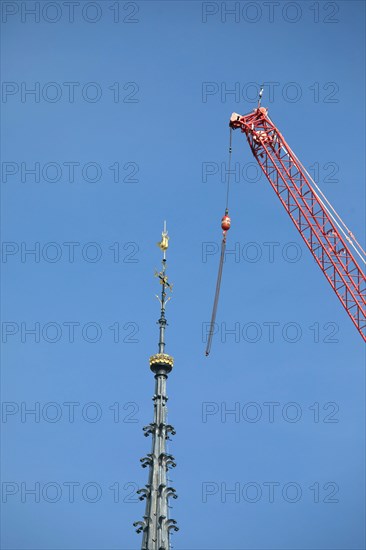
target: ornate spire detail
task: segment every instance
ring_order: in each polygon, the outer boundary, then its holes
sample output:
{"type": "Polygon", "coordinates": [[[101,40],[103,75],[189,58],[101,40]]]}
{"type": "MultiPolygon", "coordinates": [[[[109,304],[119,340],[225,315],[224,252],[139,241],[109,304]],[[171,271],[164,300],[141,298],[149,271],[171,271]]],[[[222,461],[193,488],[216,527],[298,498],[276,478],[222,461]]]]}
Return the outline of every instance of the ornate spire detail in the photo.
{"type": "Polygon", "coordinates": [[[165,221],[161,240],[158,244],[163,253],[161,272],[154,273],[161,285],[161,294],[156,296],[160,304],[160,317],[157,322],[159,326],[159,333],[158,352],[150,357],[150,368],[155,376],[155,393],[153,397],[154,405],[154,421],[142,429],[146,437],[152,436],[152,451],[140,460],[143,468],[149,468],[148,485],[138,491],[140,500],[146,500],[145,514],[143,520],[134,523],[137,533],[143,533],[142,550],[170,550],[170,539],[171,531],[179,531],[175,520],[169,518],[169,499],[176,499],[177,495],[174,488],[169,485],[168,470],[176,466],[174,457],[167,452],[167,442],[175,432],[173,426],[167,423],[167,407],[166,382],[174,364],[174,359],[165,352],[165,332],[168,325],[165,314],[166,305],[170,298],[166,294],[172,291],[172,285],[168,280],[166,273],[166,254],[169,239],[166,227],[165,221]]]}

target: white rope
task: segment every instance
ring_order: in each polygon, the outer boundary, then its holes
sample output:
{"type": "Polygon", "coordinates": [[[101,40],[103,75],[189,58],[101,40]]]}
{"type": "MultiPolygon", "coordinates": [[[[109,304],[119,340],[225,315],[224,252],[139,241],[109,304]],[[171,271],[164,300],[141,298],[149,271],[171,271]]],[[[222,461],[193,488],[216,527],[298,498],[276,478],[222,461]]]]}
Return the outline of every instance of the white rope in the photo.
{"type": "Polygon", "coordinates": [[[319,195],[312,189],[316,197],[332,219],[343,234],[345,238],[350,244],[356,253],[360,258],[365,265],[366,263],[366,258],[365,260],[366,253],[351,232],[345,223],[318,186],[306,169],[299,160],[292,150],[293,154],[300,166],[304,171],[320,194],[324,199],[325,202],[323,202],[319,195]],[[349,236],[352,235],[360,250],[360,252],[357,248],[349,236]],[[329,206],[329,208],[326,206],[325,201],[329,206]],[[334,215],[330,212],[333,211],[334,215]]]}
{"type": "MultiPolygon", "coordinates": [[[[289,148],[292,154],[301,168],[302,168],[309,178],[324,200],[324,203],[319,195],[312,189],[313,192],[321,204],[343,234],[345,238],[350,244],[354,250],[360,258],[365,265],[366,263],[366,258],[365,260],[366,253],[356,238],[342,219],[341,217],[329,201],[311,176],[293,151],[289,148]],[[359,249],[359,251],[353,242],[350,237],[352,237],[357,245],[359,249]],[[329,208],[327,207],[325,203],[329,204],[329,208]],[[333,217],[331,210],[334,214],[333,217]],[[340,226],[343,225],[344,229],[340,226]]],[[[286,148],[281,144],[282,148],[285,152],[287,156],[289,154],[286,148]]],[[[267,116],[274,126],[276,125],[273,122],[267,114],[267,116]]]]}

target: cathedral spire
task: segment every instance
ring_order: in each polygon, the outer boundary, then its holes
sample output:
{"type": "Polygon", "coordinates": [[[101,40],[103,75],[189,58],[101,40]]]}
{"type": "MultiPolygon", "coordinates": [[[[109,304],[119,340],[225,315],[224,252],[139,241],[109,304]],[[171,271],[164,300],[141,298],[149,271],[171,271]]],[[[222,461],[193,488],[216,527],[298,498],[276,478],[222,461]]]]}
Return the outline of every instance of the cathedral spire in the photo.
{"type": "Polygon", "coordinates": [[[144,488],[139,490],[140,500],[146,499],[145,513],[143,520],[134,523],[137,533],[143,533],[142,550],[170,550],[170,534],[172,530],[179,531],[175,521],[169,517],[169,498],[177,498],[175,490],[168,482],[168,470],[176,466],[174,457],[168,453],[166,441],[170,440],[170,436],[176,434],[173,426],[167,423],[167,405],[166,384],[168,376],[172,369],[174,362],[173,357],[165,353],[165,332],[167,325],[165,313],[167,302],[171,299],[166,295],[172,291],[172,286],[168,279],[166,272],[167,265],[166,254],[169,239],[165,221],[161,240],[158,244],[163,253],[161,271],[154,273],[161,285],[161,295],[157,295],[160,305],[160,317],[157,322],[159,329],[158,353],[150,357],[150,368],[155,376],[155,393],[153,397],[154,405],[154,421],[143,428],[145,436],[152,436],[152,451],[140,460],[142,467],[149,468],[148,484],[144,488]]]}

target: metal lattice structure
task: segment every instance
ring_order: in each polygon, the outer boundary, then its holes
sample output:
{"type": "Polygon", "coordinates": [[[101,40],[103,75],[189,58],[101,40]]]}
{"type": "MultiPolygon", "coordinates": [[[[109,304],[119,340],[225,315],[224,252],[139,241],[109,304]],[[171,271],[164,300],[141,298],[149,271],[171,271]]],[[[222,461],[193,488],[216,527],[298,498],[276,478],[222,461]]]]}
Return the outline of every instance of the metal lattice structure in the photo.
{"type": "Polygon", "coordinates": [[[179,530],[174,519],[169,518],[169,498],[178,498],[175,489],[170,486],[168,475],[169,469],[176,466],[174,457],[167,452],[167,441],[175,432],[173,426],[167,423],[167,401],[166,384],[168,376],[173,367],[174,361],[172,357],[165,353],[165,331],[167,324],[165,313],[165,307],[168,300],[166,296],[167,290],[171,290],[172,286],[168,281],[166,273],[166,250],[168,246],[168,238],[165,226],[162,235],[162,241],[158,244],[163,251],[162,270],[156,274],[162,286],[161,297],[157,296],[161,307],[160,317],[158,321],[159,327],[159,336],[158,353],[150,357],[150,368],[155,376],[155,392],[153,397],[154,405],[154,421],[143,428],[144,436],[152,436],[152,448],[150,453],[139,460],[143,468],[149,468],[148,485],[138,491],[140,500],[146,499],[145,513],[143,520],[134,523],[137,533],[143,533],[142,550],[170,550],[170,532],[179,530]]]}
{"type": "Polygon", "coordinates": [[[264,106],[245,116],[233,113],[230,120],[230,128],[242,130],[245,134],[253,154],[278,197],[328,281],[346,310],[362,337],[366,341],[366,280],[346,241],[352,243],[352,233],[343,237],[334,218],[310,183],[308,174],[292,151],[279,131],[270,119],[264,106]]]}

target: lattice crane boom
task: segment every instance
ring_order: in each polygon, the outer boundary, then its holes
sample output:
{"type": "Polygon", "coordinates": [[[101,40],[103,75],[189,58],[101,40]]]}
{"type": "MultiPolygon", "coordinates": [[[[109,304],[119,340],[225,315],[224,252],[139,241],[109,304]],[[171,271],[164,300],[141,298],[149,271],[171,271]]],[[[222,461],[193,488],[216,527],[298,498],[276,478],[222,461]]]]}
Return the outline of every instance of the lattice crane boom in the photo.
{"type": "Polygon", "coordinates": [[[264,173],[324,274],[364,340],[366,341],[366,279],[347,243],[352,243],[352,234],[343,237],[336,219],[311,184],[308,174],[268,115],[267,109],[258,106],[252,113],[243,116],[233,112],[230,121],[230,128],[240,130],[245,133],[252,152],[264,173]]]}

